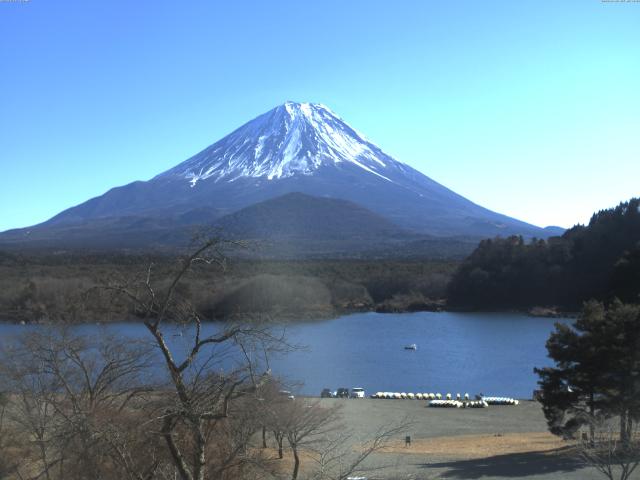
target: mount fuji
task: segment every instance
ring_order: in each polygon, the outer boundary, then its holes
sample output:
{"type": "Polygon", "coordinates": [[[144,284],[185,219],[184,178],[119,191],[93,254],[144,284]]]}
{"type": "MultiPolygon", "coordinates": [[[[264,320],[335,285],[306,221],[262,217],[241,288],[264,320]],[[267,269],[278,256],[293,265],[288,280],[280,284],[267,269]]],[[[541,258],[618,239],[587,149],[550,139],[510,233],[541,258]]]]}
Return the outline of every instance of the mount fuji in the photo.
{"type": "MultiPolygon", "coordinates": [[[[408,234],[441,237],[469,237],[476,238],[516,234],[543,238],[563,231],[554,227],[544,229],[486,209],[457,194],[406,164],[391,157],[322,104],[286,102],[252,120],[187,160],[147,181],[138,181],[119,187],[62,212],[44,223],[30,228],[10,231],[0,235],[0,243],[49,239],[61,242],[72,237],[84,244],[111,232],[122,239],[122,233],[149,230],[179,228],[188,225],[226,223],[223,217],[233,214],[237,216],[246,207],[295,192],[321,199],[341,200],[369,211],[368,218],[380,218],[408,234]]],[[[331,204],[336,216],[341,214],[340,202],[331,204]]]]}

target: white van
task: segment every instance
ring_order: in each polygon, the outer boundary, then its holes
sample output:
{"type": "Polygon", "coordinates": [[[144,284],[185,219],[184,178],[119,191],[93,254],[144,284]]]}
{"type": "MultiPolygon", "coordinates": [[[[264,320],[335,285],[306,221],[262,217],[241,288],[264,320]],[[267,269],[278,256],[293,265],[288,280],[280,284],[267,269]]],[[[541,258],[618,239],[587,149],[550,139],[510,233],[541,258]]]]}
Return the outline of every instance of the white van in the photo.
{"type": "Polygon", "coordinates": [[[357,387],[353,387],[351,390],[351,398],[365,398],[365,391],[363,388],[357,387]]]}

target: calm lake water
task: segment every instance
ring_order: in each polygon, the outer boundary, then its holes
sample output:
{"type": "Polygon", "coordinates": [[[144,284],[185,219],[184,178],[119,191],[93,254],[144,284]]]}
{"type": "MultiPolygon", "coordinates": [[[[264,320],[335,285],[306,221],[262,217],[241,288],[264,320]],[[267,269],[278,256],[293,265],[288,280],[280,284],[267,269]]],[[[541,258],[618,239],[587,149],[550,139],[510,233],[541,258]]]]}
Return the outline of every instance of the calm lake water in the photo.
{"type": "MultiPolygon", "coordinates": [[[[364,387],[368,395],[377,391],[462,393],[508,396],[529,399],[536,386],[537,377],[533,373],[534,366],[544,366],[552,364],[546,355],[545,343],[557,319],[536,318],[514,313],[481,313],[421,312],[417,313],[391,314],[365,313],[312,322],[290,323],[275,328],[285,329],[289,342],[307,347],[270,360],[273,372],[293,382],[304,382],[293,389],[301,394],[318,395],[322,388],[364,387]],[[405,350],[404,345],[417,344],[417,351],[405,350]]],[[[85,325],[77,328],[87,333],[109,332],[123,337],[146,338],[148,334],[141,324],[121,323],[107,326],[85,325]]],[[[0,334],[7,342],[13,334],[37,327],[0,324],[0,334]]],[[[179,347],[180,337],[171,337],[170,341],[179,347]]],[[[215,325],[208,325],[207,330],[219,328],[215,325]]]]}

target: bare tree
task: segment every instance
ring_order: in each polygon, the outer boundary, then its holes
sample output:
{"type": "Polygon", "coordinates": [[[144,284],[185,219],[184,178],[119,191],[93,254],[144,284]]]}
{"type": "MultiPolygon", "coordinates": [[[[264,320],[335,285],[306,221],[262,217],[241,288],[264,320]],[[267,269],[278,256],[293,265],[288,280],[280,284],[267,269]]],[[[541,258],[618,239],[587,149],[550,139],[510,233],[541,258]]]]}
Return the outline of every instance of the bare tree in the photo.
{"type": "Polygon", "coordinates": [[[339,406],[326,408],[321,406],[319,402],[309,403],[302,400],[295,400],[290,402],[289,406],[285,411],[283,430],[294,457],[294,463],[292,475],[292,480],[296,480],[298,476],[301,462],[300,452],[304,449],[310,449],[315,444],[319,442],[338,427],[336,423],[339,418],[339,406]]]}
{"type": "MultiPolygon", "coordinates": [[[[280,340],[272,336],[269,329],[255,324],[227,323],[206,333],[201,317],[189,300],[180,294],[181,281],[196,267],[213,265],[224,268],[226,262],[221,250],[223,243],[218,237],[206,241],[192,254],[181,260],[175,272],[164,289],[158,287],[153,276],[153,265],[149,266],[144,278],[132,284],[108,285],[108,289],[125,297],[133,304],[136,314],[142,318],[145,326],[161,356],[169,379],[169,388],[163,397],[164,409],[161,418],[160,434],[165,442],[178,474],[182,480],[204,480],[208,472],[219,479],[230,463],[228,458],[211,457],[212,441],[216,433],[227,426],[232,414],[232,402],[246,396],[255,395],[258,383],[263,377],[257,373],[259,361],[250,353],[257,348],[268,350],[280,340]],[[182,348],[173,347],[167,339],[168,332],[176,332],[176,324],[183,327],[177,334],[183,339],[182,348]]],[[[234,465],[245,450],[232,451],[234,465]]]]}
{"type": "Polygon", "coordinates": [[[145,344],[101,335],[92,338],[70,330],[28,331],[5,355],[0,368],[8,394],[7,416],[20,433],[24,461],[16,475],[25,480],[93,479],[162,480],[189,480],[254,478],[271,475],[278,462],[268,460],[268,452],[256,447],[262,431],[262,445],[266,446],[266,429],[273,432],[282,459],[285,439],[294,457],[292,480],[299,478],[302,458],[318,458],[320,478],[344,479],[351,472],[359,471],[367,457],[379,450],[395,430],[382,431],[369,443],[364,442],[355,454],[341,450],[347,438],[336,433],[339,410],[303,400],[292,401],[279,394],[280,384],[274,380],[268,367],[269,353],[290,350],[282,335],[274,336],[268,323],[249,321],[205,324],[181,284],[193,269],[225,266],[219,239],[210,240],[179,262],[172,276],[163,271],[157,277],[151,264],[142,277],[129,282],[117,281],[104,286],[101,290],[130,305],[133,313],[141,319],[151,341],[145,344]]]}
{"type": "Polygon", "coordinates": [[[275,405],[267,411],[267,425],[276,442],[278,453],[278,459],[284,459],[284,442],[286,434],[285,427],[286,429],[286,405],[280,404],[275,405]]]}
{"type": "MultiPolygon", "coordinates": [[[[37,461],[24,462],[22,477],[43,478],[103,478],[108,472],[122,478],[111,465],[119,456],[108,439],[119,426],[123,426],[124,412],[130,412],[130,407],[147,389],[140,377],[147,367],[148,353],[139,345],[120,342],[106,335],[97,340],[64,329],[58,330],[51,329],[44,332],[32,331],[16,338],[13,345],[4,352],[2,367],[3,381],[10,391],[12,401],[9,407],[9,418],[34,440],[37,461]]],[[[136,466],[148,470],[143,464],[147,461],[140,458],[136,466]]],[[[131,478],[142,480],[149,476],[127,475],[131,478]]]]}
{"type": "Polygon", "coordinates": [[[279,380],[274,378],[269,378],[269,380],[262,383],[259,390],[260,417],[262,422],[261,434],[262,432],[262,448],[268,448],[266,437],[267,432],[271,433],[276,444],[279,459],[284,459],[284,444],[289,408],[291,404],[291,400],[286,396],[280,393],[284,387],[279,380]]]}
{"type": "Polygon", "coordinates": [[[596,417],[589,428],[593,434],[592,438],[581,440],[578,446],[578,451],[581,458],[587,465],[594,468],[609,480],[628,480],[640,463],[640,429],[637,424],[633,424],[633,428],[628,431],[625,438],[621,438],[617,424],[610,418],[596,417]]]}
{"type": "MultiPolygon", "coordinates": [[[[51,379],[44,375],[41,369],[28,368],[19,361],[9,366],[5,360],[3,364],[3,382],[12,391],[12,404],[7,415],[17,427],[19,431],[31,437],[36,450],[35,455],[36,461],[22,462],[22,467],[37,472],[36,476],[40,476],[48,480],[52,478],[51,470],[62,461],[62,452],[55,451],[55,434],[57,422],[54,405],[55,400],[51,379]]],[[[21,453],[29,460],[32,456],[28,449],[23,449],[21,453]]]]}
{"type": "Polygon", "coordinates": [[[313,480],[343,480],[354,475],[365,474],[385,468],[389,466],[381,464],[370,466],[366,465],[366,461],[371,455],[381,451],[388,446],[390,442],[407,431],[413,423],[406,418],[401,421],[393,424],[383,426],[378,429],[372,438],[366,439],[360,442],[354,440],[353,435],[349,433],[339,432],[326,438],[312,449],[312,458],[315,463],[315,467],[312,476],[313,480]]]}
{"type": "Polygon", "coordinates": [[[8,408],[10,404],[10,396],[5,392],[0,392],[0,478],[7,478],[12,473],[16,471],[19,465],[19,461],[15,456],[10,454],[15,452],[15,446],[17,445],[15,429],[10,426],[8,420],[8,408]]]}

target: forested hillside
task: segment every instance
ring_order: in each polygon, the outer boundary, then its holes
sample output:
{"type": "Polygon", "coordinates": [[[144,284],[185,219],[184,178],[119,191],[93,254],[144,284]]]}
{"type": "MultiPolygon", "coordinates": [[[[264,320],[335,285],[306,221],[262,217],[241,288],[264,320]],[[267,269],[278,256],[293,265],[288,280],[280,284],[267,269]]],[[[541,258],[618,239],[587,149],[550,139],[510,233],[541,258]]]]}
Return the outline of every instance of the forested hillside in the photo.
{"type": "Polygon", "coordinates": [[[484,240],[472,254],[461,265],[448,287],[448,304],[454,306],[482,309],[526,308],[536,306],[556,306],[568,309],[576,309],[587,299],[609,300],[615,297],[631,302],[638,301],[640,292],[640,198],[635,198],[616,207],[595,213],[587,226],[575,226],[560,237],[525,242],[522,237],[499,238],[484,240]]]}

